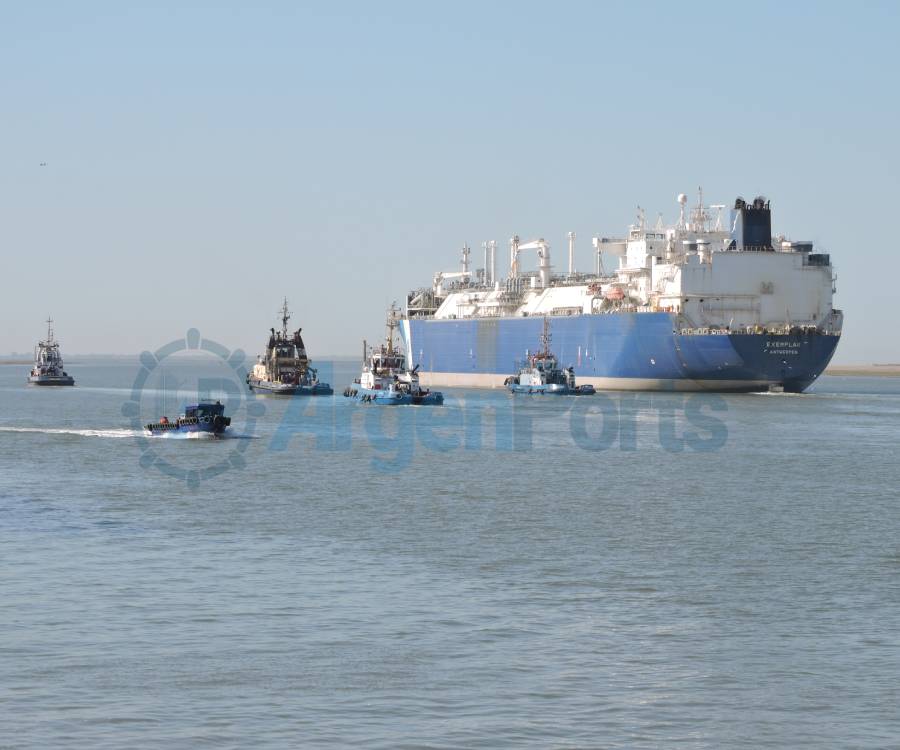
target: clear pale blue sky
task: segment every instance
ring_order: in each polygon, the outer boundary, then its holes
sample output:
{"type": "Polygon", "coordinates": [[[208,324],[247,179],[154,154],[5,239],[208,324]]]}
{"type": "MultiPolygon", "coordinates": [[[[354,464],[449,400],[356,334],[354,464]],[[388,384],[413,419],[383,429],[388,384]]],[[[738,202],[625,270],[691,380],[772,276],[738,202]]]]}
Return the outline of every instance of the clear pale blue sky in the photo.
{"type": "Polygon", "coordinates": [[[227,345],[257,352],[283,295],[288,295],[314,356],[358,352],[361,338],[380,335],[384,307],[440,269],[455,269],[461,244],[496,238],[503,254],[509,235],[546,236],[563,263],[566,230],[579,233],[579,265],[589,265],[591,234],[620,234],[633,218],[636,204],[675,219],[674,194],[703,185],[710,203],[763,194],[773,199],[775,229],[831,252],[838,269],[838,304],[848,315],[838,362],[900,361],[896,227],[900,189],[900,12],[898,3],[558,3],[172,4],[7,2],[0,5],[0,250],[3,258],[0,351],[30,351],[52,312],[66,352],[133,352],[156,347],[193,327],[227,345]]]}

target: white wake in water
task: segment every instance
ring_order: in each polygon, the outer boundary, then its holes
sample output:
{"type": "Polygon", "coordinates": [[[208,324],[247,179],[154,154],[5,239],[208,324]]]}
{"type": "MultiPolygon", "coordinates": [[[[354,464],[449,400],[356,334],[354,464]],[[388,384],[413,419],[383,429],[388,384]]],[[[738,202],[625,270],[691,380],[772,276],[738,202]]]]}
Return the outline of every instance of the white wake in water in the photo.
{"type": "Polygon", "coordinates": [[[56,435],[72,435],[86,437],[109,438],[128,438],[143,437],[168,440],[218,440],[253,439],[259,436],[228,432],[220,435],[204,432],[183,433],[175,432],[167,432],[160,434],[153,434],[145,430],[121,429],[85,429],[0,426],[0,432],[15,433],[26,433],[56,435]]]}
{"type": "Polygon", "coordinates": [[[156,434],[152,434],[148,431],[144,431],[142,435],[156,439],[183,440],[214,440],[223,438],[225,435],[218,435],[208,432],[188,432],[188,433],[172,431],[156,434]]]}
{"type": "Polygon", "coordinates": [[[79,429],[57,428],[17,427],[0,426],[0,432],[75,435],[89,437],[112,438],[132,438],[145,434],[142,430],[120,429],[79,429]]]}

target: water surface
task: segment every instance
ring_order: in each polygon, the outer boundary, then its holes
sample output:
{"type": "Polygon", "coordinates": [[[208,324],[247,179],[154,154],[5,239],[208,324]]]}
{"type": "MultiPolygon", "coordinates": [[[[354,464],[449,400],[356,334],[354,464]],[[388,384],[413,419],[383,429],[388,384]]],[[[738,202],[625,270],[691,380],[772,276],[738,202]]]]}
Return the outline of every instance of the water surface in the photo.
{"type": "MultiPolygon", "coordinates": [[[[13,748],[332,747],[895,747],[900,745],[900,463],[900,379],[823,377],[806,395],[701,396],[693,405],[724,428],[724,445],[715,446],[717,423],[691,424],[683,396],[608,397],[619,422],[606,447],[599,413],[572,412],[572,401],[530,401],[509,417],[512,397],[500,392],[450,391],[445,409],[388,410],[351,403],[339,394],[354,375],[354,362],[325,367],[338,395],[315,403],[260,398],[265,413],[248,419],[248,404],[226,388],[235,437],[222,441],[164,440],[147,444],[123,413],[139,369],[136,362],[87,360],[69,367],[78,384],[70,389],[27,388],[22,366],[0,366],[0,746],[13,748]],[[660,437],[660,411],[671,414],[671,438],[660,437]],[[220,464],[229,471],[197,479],[220,464]]],[[[165,371],[173,380],[147,384],[140,398],[142,417],[171,416],[191,393],[195,364],[172,362],[165,371]]]]}

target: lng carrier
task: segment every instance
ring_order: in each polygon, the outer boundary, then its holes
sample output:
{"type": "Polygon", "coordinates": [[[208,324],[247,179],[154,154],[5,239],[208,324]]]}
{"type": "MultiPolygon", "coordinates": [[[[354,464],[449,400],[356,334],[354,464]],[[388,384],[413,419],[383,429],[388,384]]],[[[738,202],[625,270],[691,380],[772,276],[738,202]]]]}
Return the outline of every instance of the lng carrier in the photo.
{"type": "Polygon", "coordinates": [[[673,226],[648,225],[642,210],[623,238],[593,238],[596,266],[590,274],[574,270],[575,233],[568,233],[568,273],[554,273],[549,243],[542,238],[525,242],[516,235],[509,241],[509,267],[505,279],[497,274],[497,242],[484,242],[484,267],[470,269],[470,248],[464,246],[460,271],[436,273],[431,286],[410,291],[401,328],[409,366],[418,361],[422,385],[501,387],[514,363],[528,357],[547,317],[552,321],[555,354],[563,366],[572,367],[580,382],[604,389],[746,392],[775,390],[801,393],[826,369],[841,336],[843,314],[833,307],[835,276],[829,255],[814,251],[812,243],[772,235],[770,202],[764,198],[736,199],[728,216],[725,205],[704,206],[702,192],[697,205],[688,212],[686,195],[679,194],[680,217],[673,226]],[[536,253],[538,270],[526,272],[521,263],[524,252],[536,253]],[[618,267],[606,272],[603,257],[618,257],[618,267]]]}

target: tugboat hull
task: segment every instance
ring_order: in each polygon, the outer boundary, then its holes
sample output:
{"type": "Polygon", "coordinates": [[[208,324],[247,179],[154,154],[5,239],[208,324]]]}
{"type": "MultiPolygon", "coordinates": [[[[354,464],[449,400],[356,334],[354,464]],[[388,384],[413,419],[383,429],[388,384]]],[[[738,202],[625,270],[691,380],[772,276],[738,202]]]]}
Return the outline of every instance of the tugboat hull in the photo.
{"type": "Polygon", "coordinates": [[[390,406],[411,405],[432,406],[439,406],[443,404],[443,393],[435,391],[423,392],[416,394],[406,392],[369,389],[362,388],[357,390],[349,389],[344,392],[346,396],[355,398],[358,402],[390,406]]]}
{"type": "Polygon", "coordinates": [[[27,383],[38,386],[74,386],[75,382],[72,376],[65,375],[65,376],[40,375],[38,376],[30,376],[27,383]]]}
{"type": "Polygon", "coordinates": [[[257,379],[250,376],[247,382],[249,389],[256,392],[273,395],[288,396],[312,396],[333,395],[333,390],[329,384],[318,382],[314,384],[287,384],[257,379]]]}
{"type": "Polygon", "coordinates": [[[571,388],[565,385],[557,384],[525,385],[521,385],[516,383],[511,383],[506,387],[514,394],[555,395],[571,396],[586,395],[593,395],[595,391],[594,387],[590,385],[584,385],[571,388]]]}

